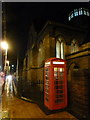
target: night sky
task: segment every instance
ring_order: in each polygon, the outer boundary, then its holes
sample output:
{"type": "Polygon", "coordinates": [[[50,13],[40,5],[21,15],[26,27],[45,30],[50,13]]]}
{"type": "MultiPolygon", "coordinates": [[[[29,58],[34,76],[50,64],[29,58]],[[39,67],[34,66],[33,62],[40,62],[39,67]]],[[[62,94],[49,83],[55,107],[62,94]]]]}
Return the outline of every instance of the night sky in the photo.
{"type": "Polygon", "coordinates": [[[47,20],[51,20],[57,22],[65,24],[68,22],[68,16],[69,12],[75,8],[81,7],[85,5],[85,6],[89,6],[90,5],[90,1],[89,3],[75,2],[76,3],[72,2],[73,3],[69,2],[49,2],[45,3],[45,2],[26,2],[6,2],[2,4],[5,4],[6,13],[6,17],[7,23],[6,22],[7,34],[7,42],[9,43],[10,47],[8,53],[8,59],[12,62],[10,63],[15,63],[16,61],[16,57],[18,52],[21,60],[22,58],[23,60],[23,56],[24,57],[27,45],[28,35],[30,27],[31,24],[34,23],[38,33],[42,28],[46,22],[47,20]]]}

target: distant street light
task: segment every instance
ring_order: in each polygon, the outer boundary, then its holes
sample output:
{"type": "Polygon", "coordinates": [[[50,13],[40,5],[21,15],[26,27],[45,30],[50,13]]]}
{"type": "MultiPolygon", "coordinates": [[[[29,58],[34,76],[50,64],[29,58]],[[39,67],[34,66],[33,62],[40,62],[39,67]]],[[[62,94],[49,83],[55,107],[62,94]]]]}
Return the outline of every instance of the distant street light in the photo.
{"type": "Polygon", "coordinates": [[[11,66],[14,67],[14,65],[11,66]]]}
{"type": "Polygon", "coordinates": [[[7,58],[8,45],[6,41],[5,41],[1,42],[1,44],[2,49],[6,50],[5,51],[5,62],[4,71],[6,71],[7,58]]]}

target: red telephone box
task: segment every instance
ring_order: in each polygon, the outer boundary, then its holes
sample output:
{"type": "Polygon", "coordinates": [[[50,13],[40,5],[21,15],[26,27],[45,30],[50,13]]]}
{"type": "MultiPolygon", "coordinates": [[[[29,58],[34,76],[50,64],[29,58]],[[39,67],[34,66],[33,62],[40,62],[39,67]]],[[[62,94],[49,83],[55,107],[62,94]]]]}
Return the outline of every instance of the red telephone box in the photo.
{"type": "Polygon", "coordinates": [[[56,58],[50,58],[45,61],[44,72],[44,104],[48,109],[53,110],[61,109],[66,107],[67,105],[67,87],[66,72],[66,61],[62,59],[56,58]]]}

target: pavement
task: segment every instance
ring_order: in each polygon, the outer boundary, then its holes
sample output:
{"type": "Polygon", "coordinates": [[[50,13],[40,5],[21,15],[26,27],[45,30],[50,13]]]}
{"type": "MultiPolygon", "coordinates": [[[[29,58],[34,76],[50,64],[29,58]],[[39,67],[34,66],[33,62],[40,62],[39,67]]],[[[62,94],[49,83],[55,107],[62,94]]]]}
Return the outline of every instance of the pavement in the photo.
{"type": "Polygon", "coordinates": [[[35,118],[41,119],[43,120],[47,118],[47,119],[54,120],[60,119],[67,120],[65,119],[74,120],[78,120],[76,117],[69,113],[70,112],[65,111],[54,113],[47,115],[43,112],[37,104],[28,102],[18,98],[11,93],[6,94],[8,93],[5,91],[4,92],[2,96],[2,113],[1,111],[2,115],[2,119],[3,118],[6,120],[10,119],[11,120],[13,119],[14,120],[15,117],[16,119],[17,120],[18,120],[22,118],[22,119],[26,119],[25,118],[29,120],[29,119],[31,120],[32,118],[37,119],[35,118]]]}

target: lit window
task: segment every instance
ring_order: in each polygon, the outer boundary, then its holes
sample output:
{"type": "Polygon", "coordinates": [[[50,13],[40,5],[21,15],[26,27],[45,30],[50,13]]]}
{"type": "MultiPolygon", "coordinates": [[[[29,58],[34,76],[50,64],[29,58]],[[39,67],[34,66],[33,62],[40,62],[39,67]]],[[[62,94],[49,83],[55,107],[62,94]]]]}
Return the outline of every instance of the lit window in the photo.
{"type": "Polygon", "coordinates": [[[79,15],[82,15],[83,13],[82,8],[80,8],[79,11],[79,15]]]}
{"type": "Polygon", "coordinates": [[[76,41],[77,40],[73,40],[71,43],[71,53],[77,52],[78,50],[78,45],[76,41]]]}
{"type": "Polygon", "coordinates": [[[83,10],[85,16],[86,15],[87,15],[86,9],[83,10]]]}
{"type": "Polygon", "coordinates": [[[60,48],[60,43],[61,42],[57,41],[56,46],[56,57],[59,58],[60,58],[60,51],[61,53],[60,48]]]}
{"type": "Polygon", "coordinates": [[[56,44],[56,57],[59,58],[64,59],[64,42],[60,39],[59,39],[56,44]]]}
{"type": "Polygon", "coordinates": [[[87,16],[89,16],[89,11],[87,9],[87,16]]]}
{"type": "Polygon", "coordinates": [[[73,15],[73,11],[71,14],[71,18],[75,17],[73,15]]]}
{"type": "Polygon", "coordinates": [[[71,20],[70,16],[68,17],[69,21],[71,20]]]}
{"type": "Polygon", "coordinates": [[[64,56],[64,44],[65,43],[61,42],[61,57],[63,60],[64,56]]]}
{"type": "Polygon", "coordinates": [[[80,8],[78,9],[74,9],[74,11],[72,11],[69,15],[68,20],[70,21],[73,17],[77,16],[82,15],[90,16],[89,10],[84,8],[80,8]]]}
{"type": "Polygon", "coordinates": [[[74,11],[74,16],[78,16],[78,10],[76,8],[74,11]]]}

